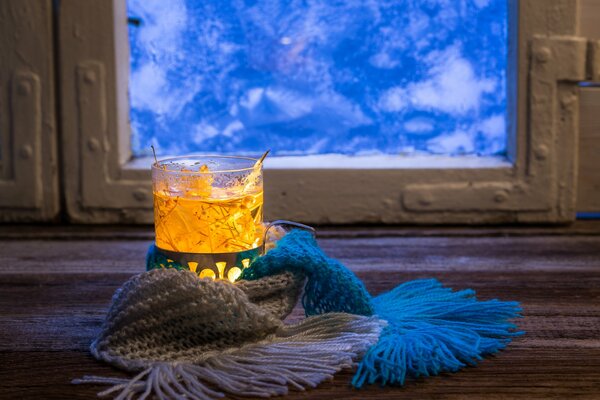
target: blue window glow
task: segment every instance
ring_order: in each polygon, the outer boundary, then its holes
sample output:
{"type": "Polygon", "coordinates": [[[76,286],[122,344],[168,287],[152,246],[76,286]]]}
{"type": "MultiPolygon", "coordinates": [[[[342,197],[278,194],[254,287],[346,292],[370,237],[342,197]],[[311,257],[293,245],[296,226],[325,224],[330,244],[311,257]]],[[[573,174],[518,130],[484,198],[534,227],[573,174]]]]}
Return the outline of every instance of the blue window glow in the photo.
{"type": "Polygon", "coordinates": [[[269,147],[275,155],[337,154],[466,154],[489,155],[504,154],[506,147],[507,0],[237,0],[216,2],[200,0],[129,0],[131,59],[130,94],[133,153],[137,156],[146,156],[152,143],[160,154],[209,153],[261,153],[269,147]]]}

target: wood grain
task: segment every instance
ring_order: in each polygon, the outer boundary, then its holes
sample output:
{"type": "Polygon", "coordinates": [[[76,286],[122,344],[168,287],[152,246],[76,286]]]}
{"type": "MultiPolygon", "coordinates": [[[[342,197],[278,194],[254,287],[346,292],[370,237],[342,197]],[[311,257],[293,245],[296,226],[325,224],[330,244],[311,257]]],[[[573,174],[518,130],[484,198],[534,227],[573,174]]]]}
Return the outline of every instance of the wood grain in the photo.
{"type": "MultiPolygon", "coordinates": [[[[319,240],[322,247],[332,256],[340,258],[364,280],[369,291],[374,294],[389,290],[401,282],[415,278],[434,277],[457,289],[471,287],[484,299],[497,298],[522,301],[525,317],[518,323],[528,333],[510,345],[508,349],[472,368],[456,373],[409,383],[401,388],[381,388],[377,386],[358,391],[349,388],[350,370],[312,391],[289,395],[290,399],[563,399],[599,399],[600,393],[600,235],[559,236],[475,237],[471,236],[409,237],[393,236],[367,237],[368,228],[361,228],[353,235],[351,228],[336,233],[332,228],[329,237],[319,240]]],[[[91,385],[70,385],[72,379],[88,374],[115,376],[124,374],[93,359],[88,353],[89,343],[97,333],[114,291],[130,276],[143,270],[144,254],[149,243],[146,239],[112,240],[88,234],[80,238],[0,240],[0,399],[93,399],[102,387],[91,385]]],[[[302,318],[302,310],[297,308],[289,320],[302,318]]]]}
{"type": "MultiPolygon", "coordinates": [[[[600,235],[600,220],[575,221],[567,225],[558,226],[552,225],[531,225],[459,226],[409,226],[377,225],[337,225],[333,226],[317,225],[319,238],[360,238],[395,237],[475,237],[550,236],[572,236],[579,235],[592,236],[600,235]]],[[[0,226],[0,241],[32,239],[57,241],[62,240],[74,241],[89,240],[110,240],[114,241],[129,240],[143,240],[152,241],[154,237],[154,230],[152,225],[35,225],[15,225],[5,224],[0,226]]]]}

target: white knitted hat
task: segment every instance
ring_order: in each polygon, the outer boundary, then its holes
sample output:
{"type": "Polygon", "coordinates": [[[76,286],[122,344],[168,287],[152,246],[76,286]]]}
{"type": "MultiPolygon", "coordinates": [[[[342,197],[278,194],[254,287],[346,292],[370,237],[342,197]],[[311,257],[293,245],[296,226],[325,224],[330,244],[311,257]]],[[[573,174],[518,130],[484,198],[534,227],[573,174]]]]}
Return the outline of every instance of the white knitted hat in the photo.
{"type": "Polygon", "coordinates": [[[242,281],[235,284],[198,278],[193,272],[170,269],[156,269],[133,277],[117,291],[100,334],[91,346],[92,355],[121,369],[139,373],[133,379],[86,377],[74,383],[105,383],[115,385],[99,395],[116,395],[116,399],[145,398],[152,393],[159,399],[211,399],[221,397],[226,393],[245,396],[267,396],[287,394],[289,385],[301,390],[315,386],[343,368],[347,368],[378,339],[382,324],[377,318],[341,313],[330,313],[308,318],[296,325],[285,325],[282,321],[295,306],[304,281],[303,277],[287,273],[252,281],[242,281]]]}

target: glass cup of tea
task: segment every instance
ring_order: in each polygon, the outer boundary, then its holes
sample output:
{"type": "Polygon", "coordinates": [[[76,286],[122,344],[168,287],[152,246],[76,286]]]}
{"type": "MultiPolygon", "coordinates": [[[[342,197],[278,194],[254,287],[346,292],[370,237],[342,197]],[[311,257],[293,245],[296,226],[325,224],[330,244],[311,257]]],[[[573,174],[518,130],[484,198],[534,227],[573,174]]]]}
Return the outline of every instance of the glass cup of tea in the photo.
{"type": "Polygon", "coordinates": [[[263,239],[263,185],[262,164],[258,159],[247,157],[200,155],[171,158],[157,161],[152,167],[156,245],[159,251],[183,264],[193,259],[192,264],[197,268],[199,263],[211,264],[209,269],[215,274],[211,277],[227,278],[227,266],[214,268],[220,262],[215,258],[209,262],[193,256],[201,254],[259,254],[263,239]]]}

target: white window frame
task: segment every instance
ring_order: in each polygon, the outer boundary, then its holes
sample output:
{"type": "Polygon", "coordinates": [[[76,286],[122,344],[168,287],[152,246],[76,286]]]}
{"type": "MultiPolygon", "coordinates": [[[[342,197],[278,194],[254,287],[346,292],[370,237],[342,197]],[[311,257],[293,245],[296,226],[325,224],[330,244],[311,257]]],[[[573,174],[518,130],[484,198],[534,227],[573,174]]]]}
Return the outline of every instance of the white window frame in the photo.
{"type": "MultiPolygon", "coordinates": [[[[270,168],[265,171],[266,219],[286,218],[315,224],[362,223],[470,223],[564,223],[575,219],[578,123],[578,82],[597,75],[600,63],[597,43],[578,36],[578,0],[509,0],[508,135],[508,163],[486,168],[398,168],[380,169],[311,168],[307,169],[270,168]]],[[[63,174],[66,210],[72,221],[90,223],[124,222],[151,223],[153,219],[150,171],[131,162],[128,121],[129,107],[127,95],[129,63],[125,0],[61,0],[59,14],[61,127],[64,162],[63,174]]]]}
{"type": "Polygon", "coordinates": [[[52,28],[52,0],[30,0],[14,1],[0,1],[0,222],[52,221],[58,219],[60,209],[58,164],[56,144],[57,140],[55,105],[52,28]]]}

